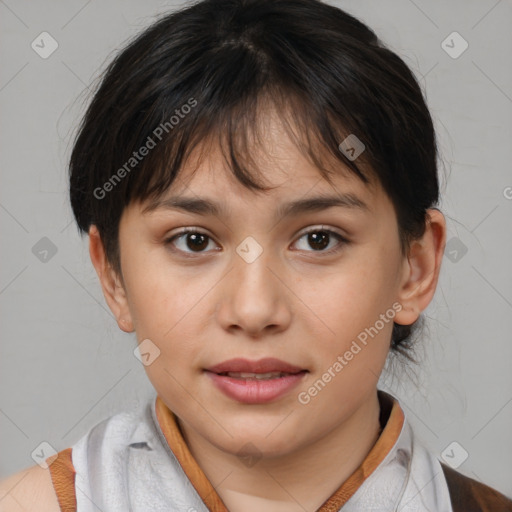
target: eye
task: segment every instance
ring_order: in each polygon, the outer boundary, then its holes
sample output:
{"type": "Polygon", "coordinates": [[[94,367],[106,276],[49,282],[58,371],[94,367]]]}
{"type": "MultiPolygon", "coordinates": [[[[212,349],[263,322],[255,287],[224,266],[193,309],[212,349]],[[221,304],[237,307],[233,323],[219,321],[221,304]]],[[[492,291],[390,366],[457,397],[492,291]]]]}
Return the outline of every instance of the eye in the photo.
{"type": "MultiPolygon", "coordinates": [[[[298,241],[299,242],[304,239],[306,244],[314,250],[312,251],[299,247],[299,250],[304,250],[307,252],[318,252],[330,254],[338,252],[345,244],[349,243],[347,239],[332,230],[320,226],[309,230],[302,234],[298,241]],[[333,243],[333,238],[338,240],[338,244],[333,249],[325,250],[333,243]]],[[[171,250],[176,250],[188,254],[199,254],[207,252],[209,242],[213,242],[212,238],[205,233],[193,228],[185,228],[178,233],[165,240],[165,244],[173,246],[171,250]]]]}
{"type": "Polygon", "coordinates": [[[340,250],[344,245],[348,243],[348,240],[339,234],[331,230],[323,228],[323,226],[313,228],[302,234],[298,241],[305,239],[305,245],[308,245],[313,248],[313,251],[309,251],[306,249],[300,249],[309,252],[320,252],[330,254],[334,253],[340,250]],[[333,238],[338,239],[340,243],[333,249],[325,250],[331,243],[333,238]]]}
{"type": "Polygon", "coordinates": [[[195,229],[187,228],[189,229],[184,229],[177,234],[165,240],[165,245],[172,245],[182,252],[187,253],[197,253],[206,252],[205,250],[209,244],[208,242],[213,240],[207,234],[195,229]],[[178,243],[174,243],[177,239],[178,243]]]}

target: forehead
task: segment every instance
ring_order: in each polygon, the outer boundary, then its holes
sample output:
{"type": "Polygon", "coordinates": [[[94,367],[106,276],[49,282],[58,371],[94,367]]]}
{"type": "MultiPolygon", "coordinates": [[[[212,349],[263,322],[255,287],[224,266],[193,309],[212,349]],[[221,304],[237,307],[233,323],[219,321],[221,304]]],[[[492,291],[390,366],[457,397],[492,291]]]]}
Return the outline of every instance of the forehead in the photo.
{"type": "MultiPolygon", "coordinates": [[[[332,148],[327,148],[318,140],[312,140],[307,127],[298,127],[286,112],[279,112],[275,107],[267,106],[261,109],[242,138],[227,141],[225,131],[212,132],[196,144],[183,162],[171,186],[158,196],[129,205],[126,209],[136,211],[144,217],[166,216],[172,211],[218,217],[227,220],[238,214],[246,216],[252,213],[267,217],[273,222],[288,216],[324,210],[332,206],[343,206],[344,215],[370,218],[391,217],[394,212],[394,207],[376,175],[364,158],[360,156],[355,163],[368,180],[367,184],[339,158],[334,157],[332,148]],[[268,190],[257,190],[245,184],[235,174],[233,162],[233,152],[237,163],[247,170],[252,178],[268,190]],[[318,166],[329,176],[326,180],[318,166]],[[317,161],[310,157],[312,151],[317,161]]],[[[334,152],[340,151],[336,145],[334,152]]]]}
{"type": "Polygon", "coordinates": [[[293,176],[272,175],[272,190],[254,192],[247,189],[226,169],[213,170],[210,166],[207,169],[199,168],[186,182],[182,182],[160,198],[148,205],[145,212],[154,212],[171,209],[181,210],[186,212],[221,217],[229,217],[235,210],[246,209],[269,210],[274,209],[277,218],[300,213],[318,211],[336,206],[341,206],[353,211],[368,212],[372,210],[370,201],[353,186],[348,186],[349,179],[345,178],[343,187],[327,182],[318,173],[298,172],[293,176]]]}
{"type": "Polygon", "coordinates": [[[192,208],[196,208],[201,213],[220,214],[219,208],[226,204],[235,203],[252,207],[275,208],[292,199],[328,197],[337,201],[348,207],[372,210],[372,206],[383,191],[375,177],[365,169],[364,165],[358,164],[370,179],[370,183],[365,183],[340,161],[332,156],[326,147],[316,151],[329,175],[328,180],[323,177],[320,170],[309,158],[305,149],[299,149],[296,139],[292,141],[289,132],[274,111],[260,119],[258,131],[253,134],[246,152],[236,156],[244,165],[248,163],[252,176],[270,190],[264,191],[251,190],[237,179],[226,157],[226,148],[213,138],[198,145],[185,162],[172,185],[161,197],[145,203],[143,213],[152,212],[161,207],[171,206],[179,198],[184,198],[192,208]],[[206,199],[201,206],[199,198],[206,199]]]}

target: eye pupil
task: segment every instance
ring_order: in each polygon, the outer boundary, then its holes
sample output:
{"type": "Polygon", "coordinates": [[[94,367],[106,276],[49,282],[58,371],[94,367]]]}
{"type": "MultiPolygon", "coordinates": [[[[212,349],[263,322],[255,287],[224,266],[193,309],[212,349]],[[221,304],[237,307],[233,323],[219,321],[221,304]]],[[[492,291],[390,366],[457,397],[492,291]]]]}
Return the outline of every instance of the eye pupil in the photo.
{"type": "Polygon", "coordinates": [[[313,232],[308,234],[308,243],[316,250],[321,250],[328,246],[329,242],[329,234],[324,231],[313,232]]]}
{"type": "Polygon", "coordinates": [[[207,239],[208,238],[206,235],[199,233],[189,233],[187,237],[187,245],[189,249],[194,250],[201,250],[208,246],[207,239]]]}

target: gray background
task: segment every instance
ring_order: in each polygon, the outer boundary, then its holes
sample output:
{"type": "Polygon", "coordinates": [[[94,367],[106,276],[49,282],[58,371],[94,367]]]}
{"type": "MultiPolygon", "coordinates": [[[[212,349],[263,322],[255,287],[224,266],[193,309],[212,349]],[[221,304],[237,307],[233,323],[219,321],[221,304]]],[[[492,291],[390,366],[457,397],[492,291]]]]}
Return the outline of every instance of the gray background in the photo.
{"type": "MultiPolygon", "coordinates": [[[[0,0],[1,66],[0,70],[1,148],[0,230],[2,235],[0,277],[1,353],[0,429],[0,478],[34,464],[30,454],[45,440],[58,451],[70,446],[103,418],[136,405],[153,391],[140,363],[134,356],[135,335],[121,333],[105,303],[87,251],[87,239],[79,239],[68,202],[66,165],[72,140],[92,82],[127,39],[177,3],[150,1],[42,1],[0,0]],[[51,56],[44,60],[30,46],[42,31],[48,31],[60,46],[51,56]],[[48,245],[47,237],[58,252],[41,253],[48,245]]],[[[512,175],[511,171],[512,67],[511,0],[387,1],[331,1],[362,19],[405,59],[420,79],[436,123],[442,156],[440,171],[444,197],[441,207],[448,220],[448,246],[435,299],[425,312],[428,319],[422,364],[412,379],[402,371],[394,379],[384,378],[382,385],[397,395],[421,439],[439,456],[454,441],[460,444],[448,453],[455,459],[465,451],[470,455],[457,469],[512,496],[512,268],[512,175]],[[440,43],[455,30],[469,43],[469,48],[456,59],[447,54],[440,43]]]]}

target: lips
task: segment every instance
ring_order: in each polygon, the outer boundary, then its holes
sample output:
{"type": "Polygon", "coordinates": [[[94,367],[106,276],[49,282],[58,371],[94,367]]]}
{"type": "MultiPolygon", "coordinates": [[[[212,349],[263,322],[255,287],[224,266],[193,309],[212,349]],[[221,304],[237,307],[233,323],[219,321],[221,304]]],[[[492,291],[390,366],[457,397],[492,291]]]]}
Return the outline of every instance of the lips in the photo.
{"type": "Polygon", "coordinates": [[[245,379],[249,379],[266,380],[270,379],[283,377],[291,374],[290,373],[282,372],[253,373],[251,372],[222,372],[217,375],[232,377],[230,378],[245,379]]]}
{"type": "Polygon", "coordinates": [[[263,374],[272,373],[295,374],[306,370],[281,360],[274,358],[264,358],[257,361],[252,361],[241,358],[237,358],[223,362],[206,369],[208,371],[219,374],[238,373],[263,374]]]}
{"type": "Polygon", "coordinates": [[[266,358],[256,361],[251,361],[241,358],[228,360],[213,366],[205,370],[206,374],[212,381],[218,390],[231,399],[245,404],[261,404],[273,401],[287,394],[301,382],[308,371],[281,360],[273,358],[266,358]]]}

